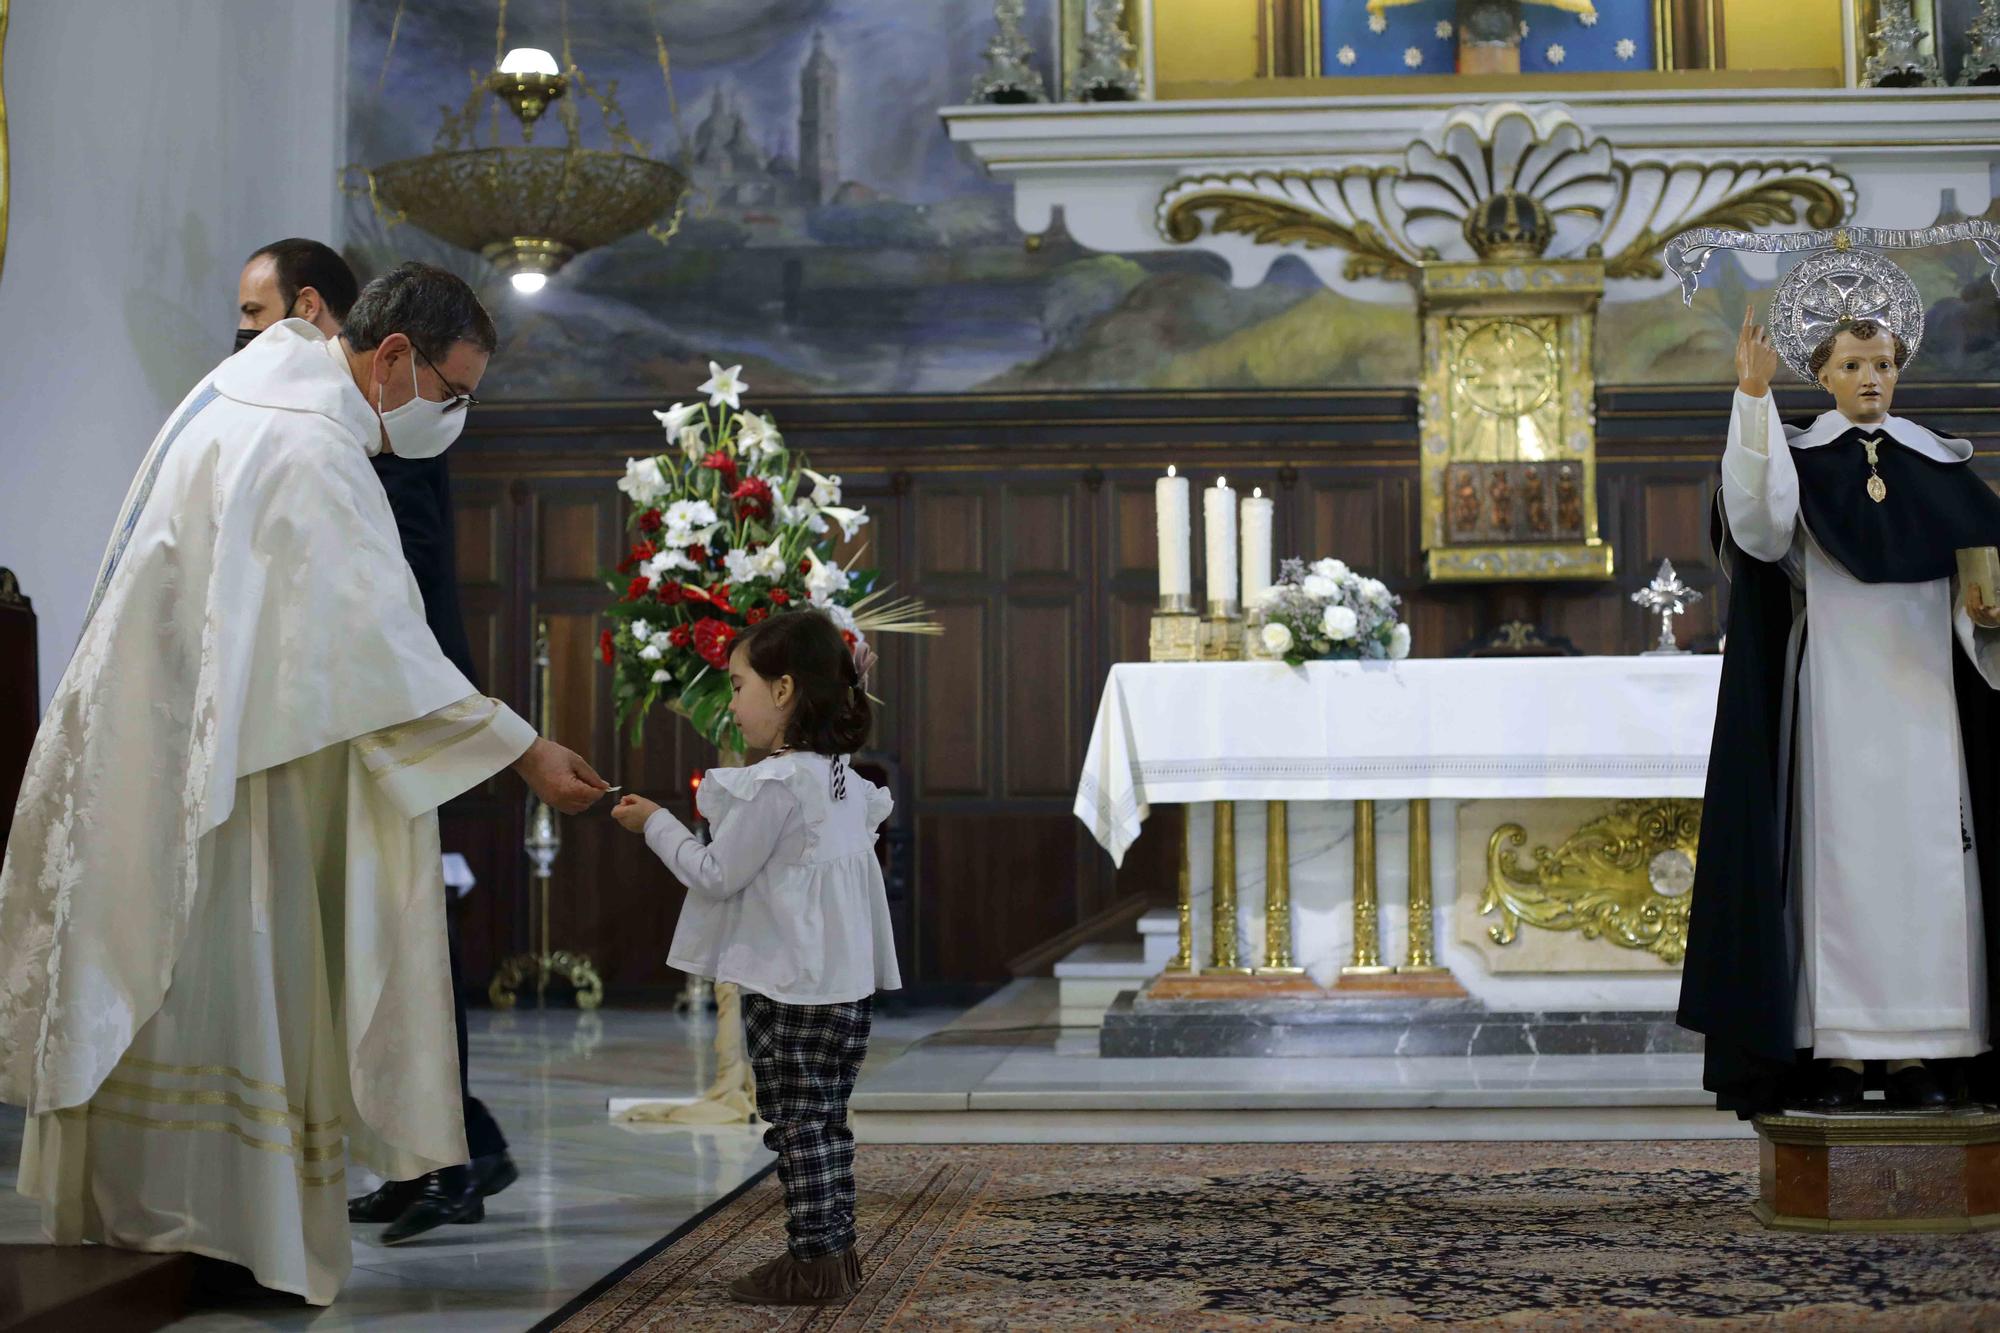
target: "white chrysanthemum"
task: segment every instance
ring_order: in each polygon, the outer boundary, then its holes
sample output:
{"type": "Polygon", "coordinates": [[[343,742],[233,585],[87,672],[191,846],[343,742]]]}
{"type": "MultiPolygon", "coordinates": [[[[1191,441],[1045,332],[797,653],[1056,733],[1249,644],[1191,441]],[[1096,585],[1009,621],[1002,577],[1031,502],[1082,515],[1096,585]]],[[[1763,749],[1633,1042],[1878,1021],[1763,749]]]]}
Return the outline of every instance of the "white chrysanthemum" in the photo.
{"type": "Polygon", "coordinates": [[[1416,68],[1422,65],[1423,55],[1419,48],[1412,46],[1405,49],[1403,59],[1406,67],[1416,68]]]}
{"type": "Polygon", "coordinates": [[[1434,30],[1436,36],[1441,39],[1448,39],[1454,34],[1454,26],[1450,20],[1439,20],[1436,24],[1434,30]]]}
{"type": "Polygon", "coordinates": [[[1352,66],[1356,61],[1357,55],[1352,45],[1341,45],[1336,54],[1336,59],[1342,66],[1352,66]]]}
{"type": "Polygon", "coordinates": [[[1631,60],[1636,52],[1636,44],[1632,38],[1622,38],[1615,45],[1615,53],[1620,60],[1631,60]]]}
{"type": "Polygon", "coordinates": [[[724,555],[724,566],[729,579],[733,583],[747,582],[755,576],[752,571],[752,554],[741,549],[733,549],[724,555]]]}
{"type": "Polygon", "coordinates": [[[1316,572],[1303,579],[1301,586],[1303,591],[1314,600],[1323,602],[1330,601],[1338,597],[1340,589],[1336,580],[1316,572]]]}
{"type": "Polygon", "coordinates": [[[1261,641],[1266,651],[1276,656],[1281,656],[1291,651],[1294,645],[1294,637],[1288,626],[1281,622],[1270,622],[1261,629],[1261,641]]]}
{"type": "Polygon", "coordinates": [[[1566,49],[1559,43],[1553,43],[1546,47],[1545,56],[1550,65],[1559,65],[1563,63],[1566,57],[1566,49]]]}
{"type": "Polygon", "coordinates": [[[1370,14],[1368,21],[1369,30],[1373,33],[1380,34],[1386,31],[1387,25],[1387,17],[1381,14],[1370,14]]]}
{"type": "Polygon", "coordinates": [[[1352,640],[1358,631],[1359,618],[1351,608],[1335,605],[1327,607],[1323,613],[1321,627],[1327,639],[1337,642],[1352,640]]]}
{"type": "Polygon", "coordinates": [[[694,529],[708,526],[718,522],[718,517],[712,505],[706,500],[676,500],[663,513],[664,525],[670,529],[694,529]]]}
{"type": "Polygon", "coordinates": [[[1387,653],[1392,660],[1401,660],[1408,657],[1411,646],[1411,633],[1407,624],[1399,623],[1392,630],[1387,653]]]}
{"type": "Polygon", "coordinates": [[[618,483],[618,489],[638,504],[650,504],[666,495],[671,488],[658,457],[642,459],[628,459],[625,476],[618,483]]]}
{"type": "Polygon", "coordinates": [[[639,565],[639,572],[657,584],[667,574],[679,571],[691,571],[697,568],[694,562],[677,546],[662,551],[639,565]]]}
{"type": "Polygon", "coordinates": [[[774,546],[766,546],[751,555],[748,565],[751,577],[774,581],[783,580],[789,564],[780,549],[774,546]]]}

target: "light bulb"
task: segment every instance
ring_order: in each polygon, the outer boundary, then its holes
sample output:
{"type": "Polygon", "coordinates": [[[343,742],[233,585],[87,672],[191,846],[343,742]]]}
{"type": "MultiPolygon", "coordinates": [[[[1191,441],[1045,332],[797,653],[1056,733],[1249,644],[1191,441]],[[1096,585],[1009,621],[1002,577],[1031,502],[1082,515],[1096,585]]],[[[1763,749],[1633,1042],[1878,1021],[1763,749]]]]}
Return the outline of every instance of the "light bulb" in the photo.
{"type": "Polygon", "coordinates": [[[548,274],[530,271],[513,274],[510,280],[513,287],[519,294],[532,295],[542,290],[548,281],[548,274]]]}
{"type": "Polygon", "coordinates": [[[515,48],[507,52],[499,67],[499,72],[504,74],[557,75],[559,71],[556,61],[548,51],[537,48],[515,48]]]}

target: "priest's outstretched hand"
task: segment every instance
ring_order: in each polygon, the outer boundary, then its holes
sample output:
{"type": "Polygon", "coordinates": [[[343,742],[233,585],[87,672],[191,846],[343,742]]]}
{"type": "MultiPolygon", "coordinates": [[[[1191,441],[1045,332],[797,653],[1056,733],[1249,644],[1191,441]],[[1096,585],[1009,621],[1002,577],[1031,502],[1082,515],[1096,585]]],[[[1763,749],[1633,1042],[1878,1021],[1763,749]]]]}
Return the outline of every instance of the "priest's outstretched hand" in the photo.
{"type": "Polygon", "coordinates": [[[582,757],[570,750],[545,738],[538,738],[513,766],[539,798],[558,811],[572,815],[588,810],[610,787],[582,757]]]}

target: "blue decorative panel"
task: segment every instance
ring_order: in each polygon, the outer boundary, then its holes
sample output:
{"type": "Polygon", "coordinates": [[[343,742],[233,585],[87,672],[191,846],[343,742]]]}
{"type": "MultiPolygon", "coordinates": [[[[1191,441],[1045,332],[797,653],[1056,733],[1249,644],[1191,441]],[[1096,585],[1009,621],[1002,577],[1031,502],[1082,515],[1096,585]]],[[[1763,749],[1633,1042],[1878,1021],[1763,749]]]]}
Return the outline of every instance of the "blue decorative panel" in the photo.
{"type": "MultiPolygon", "coordinates": [[[[1419,3],[1392,6],[1379,15],[1370,15],[1363,0],[1322,0],[1323,72],[1330,77],[1454,73],[1458,42],[1455,24],[1457,0],[1423,0],[1419,3]]],[[[1595,16],[1589,18],[1531,1],[1524,5],[1521,69],[1525,73],[1587,72],[1652,69],[1654,64],[1655,41],[1652,0],[1597,0],[1595,16]]]]}

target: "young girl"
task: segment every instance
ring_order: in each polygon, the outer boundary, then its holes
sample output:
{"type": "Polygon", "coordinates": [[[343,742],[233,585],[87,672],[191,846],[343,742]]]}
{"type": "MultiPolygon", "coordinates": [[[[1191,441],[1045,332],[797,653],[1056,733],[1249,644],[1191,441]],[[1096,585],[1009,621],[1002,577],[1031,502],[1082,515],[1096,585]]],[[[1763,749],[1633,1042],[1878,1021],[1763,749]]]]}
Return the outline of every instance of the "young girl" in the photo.
{"type": "Polygon", "coordinates": [[[845,757],[865,743],[872,719],[860,668],[833,622],[819,611],[775,615],[747,631],[730,656],[731,711],[748,747],[768,754],[750,767],[709,770],[699,788],[697,806],[714,833],[705,847],[671,814],[644,798],[628,794],[612,812],[623,828],[638,833],[689,891],[668,958],[671,967],[742,987],[744,1024],[767,1146],[780,1155],[779,1173],[788,1212],[788,1252],[733,1282],[730,1294],[758,1304],[820,1304],[844,1299],[858,1288],[852,1134],[847,1125],[848,1101],[869,1041],[873,992],[900,987],[884,885],[874,851],[875,831],[891,811],[890,795],[852,772],[845,757]]]}

